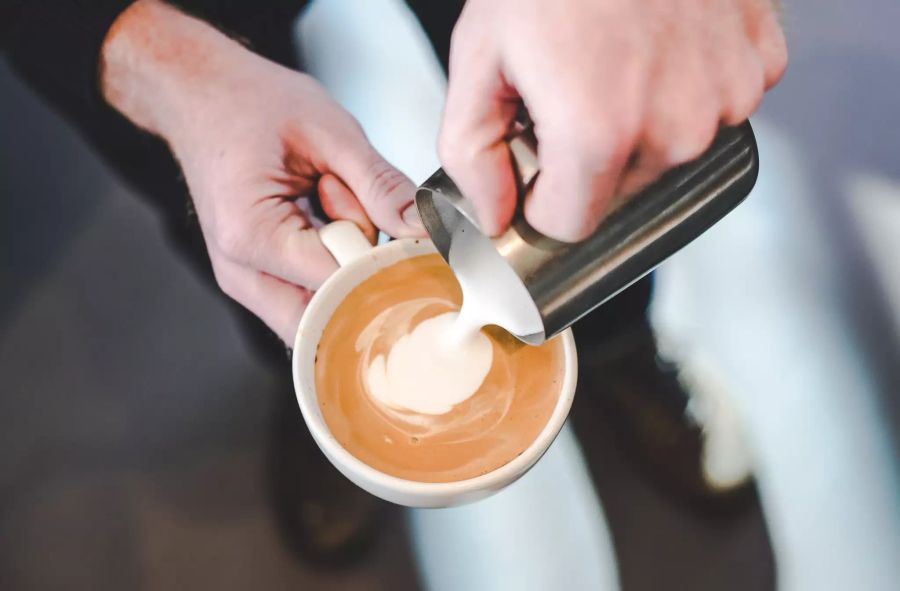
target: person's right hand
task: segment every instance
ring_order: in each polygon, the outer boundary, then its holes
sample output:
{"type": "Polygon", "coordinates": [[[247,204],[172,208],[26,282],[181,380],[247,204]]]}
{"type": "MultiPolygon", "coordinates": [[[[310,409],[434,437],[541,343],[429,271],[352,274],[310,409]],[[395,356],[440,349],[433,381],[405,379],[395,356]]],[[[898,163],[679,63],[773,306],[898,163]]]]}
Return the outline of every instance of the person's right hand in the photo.
{"type": "Polygon", "coordinates": [[[191,193],[218,284],[223,291],[259,317],[288,344],[292,343],[299,320],[312,294],[336,267],[297,199],[317,189],[321,205],[330,218],[352,220],[374,241],[376,226],[396,237],[423,234],[413,201],[414,185],[376,152],[353,117],[331,99],[314,79],[260,58],[206,24],[155,0],[139,0],[118,17],[104,44],[102,77],[106,99],[138,125],[165,137],[181,165],[191,193]]]}
{"type": "Polygon", "coordinates": [[[766,90],[779,80],[787,64],[787,51],[774,0],[468,0],[454,30],[450,54],[449,87],[439,142],[442,166],[475,207],[482,229],[495,236],[506,230],[516,209],[516,185],[506,140],[521,102],[525,105],[534,123],[541,172],[524,204],[524,217],[540,233],[570,243],[587,238],[617,203],[673,167],[698,157],[711,143],[720,125],[736,125],[752,115],[766,90]]]}

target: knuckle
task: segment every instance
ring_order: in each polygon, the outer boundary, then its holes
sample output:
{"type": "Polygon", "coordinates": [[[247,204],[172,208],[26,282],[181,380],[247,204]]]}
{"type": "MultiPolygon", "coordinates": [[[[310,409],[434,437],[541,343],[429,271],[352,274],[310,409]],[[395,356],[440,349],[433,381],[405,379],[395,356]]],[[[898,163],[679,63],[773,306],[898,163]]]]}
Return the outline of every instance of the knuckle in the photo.
{"type": "Polygon", "coordinates": [[[229,297],[236,300],[236,285],[230,274],[223,272],[221,265],[213,262],[212,267],[215,280],[220,290],[229,297]]]}
{"type": "Polygon", "coordinates": [[[214,234],[216,248],[225,256],[232,260],[243,261],[245,258],[247,243],[246,233],[231,223],[218,223],[214,234]]]}
{"type": "Polygon", "coordinates": [[[757,108],[762,98],[764,84],[762,71],[758,68],[748,71],[733,83],[727,100],[722,113],[722,120],[729,125],[736,125],[748,118],[757,108]]]}
{"type": "Polygon", "coordinates": [[[713,140],[717,127],[718,118],[714,117],[708,117],[705,122],[701,122],[688,133],[686,133],[680,152],[676,152],[671,164],[676,165],[692,160],[698,157],[709,147],[713,140]]]}
{"type": "Polygon", "coordinates": [[[567,145],[582,159],[596,163],[600,163],[620,158],[633,150],[640,133],[641,112],[636,106],[640,101],[628,101],[620,103],[613,108],[599,110],[596,97],[579,101],[580,105],[563,113],[555,125],[554,140],[563,149],[567,145]]]}
{"type": "Polygon", "coordinates": [[[788,50],[784,34],[779,27],[773,34],[771,40],[768,41],[770,48],[766,53],[764,60],[765,64],[765,81],[766,87],[770,87],[779,81],[785,73],[788,63],[788,50]]]}
{"type": "Polygon", "coordinates": [[[629,155],[634,149],[636,135],[634,133],[617,130],[598,131],[591,137],[584,138],[575,144],[578,156],[582,163],[597,171],[605,171],[608,166],[621,161],[629,155]]]}
{"type": "Polygon", "coordinates": [[[542,157],[562,158],[569,158],[580,163],[601,161],[605,159],[611,151],[614,140],[611,129],[607,122],[596,117],[581,119],[577,117],[563,117],[548,125],[541,138],[538,147],[542,157]]]}
{"type": "Polygon", "coordinates": [[[629,121],[623,121],[614,133],[611,145],[612,153],[615,158],[620,158],[627,157],[634,151],[640,135],[640,129],[637,124],[629,121]]]}
{"type": "Polygon", "coordinates": [[[330,120],[338,122],[342,125],[343,137],[352,138],[358,142],[360,138],[367,142],[365,129],[359,121],[340,106],[336,105],[333,115],[330,120]]]}
{"type": "Polygon", "coordinates": [[[713,111],[705,111],[703,115],[693,117],[684,121],[670,137],[667,141],[661,143],[660,150],[663,163],[668,166],[676,166],[695,159],[703,153],[711,143],[718,127],[718,118],[713,111]]]}
{"type": "Polygon", "coordinates": [[[367,170],[367,178],[369,179],[367,187],[367,195],[361,197],[372,203],[376,204],[389,196],[406,181],[406,177],[402,173],[387,162],[377,157],[369,166],[367,170]]]}
{"type": "Polygon", "coordinates": [[[451,176],[456,175],[463,174],[468,171],[475,159],[475,155],[472,148],[473,142],[467,142],[456,134],[445,130],[440,136],[438,144],[438,152],[439,158],[443,167],[451,176]]]}

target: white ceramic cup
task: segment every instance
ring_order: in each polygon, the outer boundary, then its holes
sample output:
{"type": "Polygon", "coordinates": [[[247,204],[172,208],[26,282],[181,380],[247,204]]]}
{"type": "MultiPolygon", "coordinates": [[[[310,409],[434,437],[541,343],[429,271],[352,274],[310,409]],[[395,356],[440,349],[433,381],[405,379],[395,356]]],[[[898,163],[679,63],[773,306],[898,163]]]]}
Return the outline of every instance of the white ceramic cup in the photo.
{"type": "Polygon", "coordinates": [[[381,472],[359,460],[343,447],[330,432],[318,405],[314,368],[318,342],[331,316],[341,302],[356,286],[379,270],[406,258],[437,252],[429,239],[403,239],[372,247],[358,228],[349,221],[337,221],[321,229],[320,238],[341,266],[315,294],[302,317],[294,343],[292,366],[294,385],[301,412],[312,435],[320,448],[337,469],[358,486],[385,500],[412,507],[447,507],[475,501],[501,490],[526,473],[548,449],[562,427],[571,408],[577,379],[577,365],[574,341],[570,328],[557,336],[562,342],[564,354],[564,374],[557,402],[547,424],[527,449],[508,463],[486,474],[465,480],[443,483],[431,483],[407,480],[381,472]]]}

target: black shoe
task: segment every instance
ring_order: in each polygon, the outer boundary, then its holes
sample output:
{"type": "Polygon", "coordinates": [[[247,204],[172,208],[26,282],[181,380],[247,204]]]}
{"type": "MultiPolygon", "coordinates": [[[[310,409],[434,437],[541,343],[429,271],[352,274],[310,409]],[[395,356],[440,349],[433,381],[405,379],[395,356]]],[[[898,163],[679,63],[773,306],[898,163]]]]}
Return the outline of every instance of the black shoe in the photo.
{"type": "Polygon", "coordinates": [[[390,505],[356,486],[333,467],[315,443],[306,427],[291,388],[289,394],[276,405],[268,454],[268,480],[276,514],[277,526],[287,546],[311,563],[322,566],[344,566],[363,558],[376,541],[388,509],[390,505]]]}
{"type": "Polygon", "coordinates": [[[710,381],[710,373],[693,367],[682,367],[660,358],[652,330],[646,322],[642,322],[612,339],[575,329],[579,360],[579,396],[583,412],[588,411],[607,424],[627,454],[638,461],[655,484],[695,508],[704,511],[736,510],[753,505],[756,494],[744,440],[728,397],[722,395],[721,386],[710,381]]]}

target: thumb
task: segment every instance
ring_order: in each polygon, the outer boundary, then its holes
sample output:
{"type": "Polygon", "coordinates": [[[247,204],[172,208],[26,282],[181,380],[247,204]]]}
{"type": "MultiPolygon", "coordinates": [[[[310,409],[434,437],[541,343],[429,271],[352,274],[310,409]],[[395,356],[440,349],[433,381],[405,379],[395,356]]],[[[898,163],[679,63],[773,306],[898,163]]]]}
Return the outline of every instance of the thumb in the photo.
{"type": "Polygon", "coordinates": [[[409,178],[386,161],[374,148],[357,125],[339,139],[326,156],[326,165],[330,172],[341,180],[355,196],[374,225],[394,237],[416,237],[424,235],[424,229],[419,218],[414,202],[416,188],[409,178]]]}

